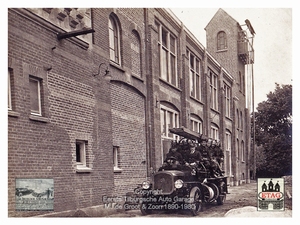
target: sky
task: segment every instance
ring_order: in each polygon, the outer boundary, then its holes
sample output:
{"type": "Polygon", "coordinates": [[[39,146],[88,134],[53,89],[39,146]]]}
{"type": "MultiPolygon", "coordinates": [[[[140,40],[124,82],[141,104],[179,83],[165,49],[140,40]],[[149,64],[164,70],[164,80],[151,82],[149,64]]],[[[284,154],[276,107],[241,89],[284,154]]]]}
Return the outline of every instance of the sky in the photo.
{"type": "MultiPolygon", "coordinates": [[[[255,61],[253,66],[254,82],[254,101],[255,109],[259,102],[267,100],[267,94],[271,91],[275,91],[275,82],[279,84],[292,84],[293,81],[292,72],[292,8],[222,8],[241,25],[245,24],[246,19],[250,20],[251,24],[255,31],[254,44],[254,53],[255,61]]],[[[218,8],[170,8],[172,11],[184,24],[205,47],[206,45],[206,33],[204,29],[209,22],[218,10],[218,8]]]]}

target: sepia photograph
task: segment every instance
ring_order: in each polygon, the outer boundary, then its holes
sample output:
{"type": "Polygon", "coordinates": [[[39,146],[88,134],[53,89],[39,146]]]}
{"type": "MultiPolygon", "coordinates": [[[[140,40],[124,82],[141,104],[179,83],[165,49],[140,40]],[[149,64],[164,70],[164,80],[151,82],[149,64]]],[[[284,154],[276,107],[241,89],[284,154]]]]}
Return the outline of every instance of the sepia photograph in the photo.
{"type": "Polygon", "coordinates": [[[121,5],[105,6],[87,3],[76,8],[67,8],[58,4],[52,8],[36,5],[7,7],[7,78],[3,82],[8,93],[7,134],[7,178],[7,218],[38,218],[43,220],[53,218],[93,218],[110,220],[124,218],[148,219],[153,218],[182,219],[251,218],[293,218],[295,214],[293,183],[294,166],[293,131],[293,23],[294,7],[239,7],[218,5],[211,7],[190,4],[185,7],[169,4],[165,7],[157,5],[121,5]]]}

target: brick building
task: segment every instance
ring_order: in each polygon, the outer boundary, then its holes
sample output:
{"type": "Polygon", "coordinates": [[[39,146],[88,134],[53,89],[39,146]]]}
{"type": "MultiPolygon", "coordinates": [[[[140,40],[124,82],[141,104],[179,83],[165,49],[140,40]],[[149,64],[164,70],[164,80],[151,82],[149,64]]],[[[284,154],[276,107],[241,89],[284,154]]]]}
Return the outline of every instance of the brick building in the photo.
{"type": "Polygon", "coordinates": [[[20,178],[50,178],[54,180],[55,197],[53,210],[57,212],[102,204],[102,196],[124,195],[150,176],[151,172],[159,168],[172,139],[177,138],[167,130],[172,127],[184,126],[213,138],[221,141],[225,155],[225,168],[231,185],[238,185],[244,182],[249,182],[249,165],[250,137],[244,62],[239,58],[238,35],[243,28],[225,12],[221,8],[206,27],[208,45],[206,49],[181,22],[167,9],[139,9],[94,8],[90,9],[70,8],[12,9],[8,10],[8,202],[8,216],[31,216],[46,213],[41,211],[15,211],[15,179],[20,178]],[[218,38],[220,30],[224,38],[218,38]]]}

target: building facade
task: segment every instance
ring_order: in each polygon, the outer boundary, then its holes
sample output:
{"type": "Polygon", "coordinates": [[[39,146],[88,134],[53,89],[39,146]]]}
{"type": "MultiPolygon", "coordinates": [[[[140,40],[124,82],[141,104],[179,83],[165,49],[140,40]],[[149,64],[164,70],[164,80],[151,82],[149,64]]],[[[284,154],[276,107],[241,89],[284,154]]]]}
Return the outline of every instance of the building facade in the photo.
{"type": "Polygon", "coordinates": [[[235,185],[250,181],[249,172],[250,132],[249,110],[247,104],[246,76],[243,62],[239,58],[237,46],[237,34],[241,28],[227,13],[220,9],[206,27],[208,45],[206,49],[171,11],[165,9],[129,8],[94,8],[90,9],[70,8],[10,9],[8,13],[8,216],[31,216],[46,213],[42,211],[15,211],[16,195],[16,178],[49,178],[54,180],[54,211],[57,212],[103,204],[103,196],[124,195],[132,190],[160,167],[172,140],[178,138],[169,132],[169,128],[183,126],[221,141],[225,156],[224,168],[230,184],[235,185]]]}

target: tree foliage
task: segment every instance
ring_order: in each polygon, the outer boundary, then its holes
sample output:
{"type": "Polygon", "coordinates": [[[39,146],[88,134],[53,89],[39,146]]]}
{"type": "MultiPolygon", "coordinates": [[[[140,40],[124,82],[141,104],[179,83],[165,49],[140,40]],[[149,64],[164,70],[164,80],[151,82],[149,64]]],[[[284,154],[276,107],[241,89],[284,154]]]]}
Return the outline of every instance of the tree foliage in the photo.
{"type": "Polygon", "coordinates": [[[270,92],[267,96],[267,100],[258,104],[257,111],[255,114],[255,144],[261,148],[265,158],[262,162],[266,165],[259,165],[257,172],[257,174],[277,176],[288,175],[292,174],[292,85],[280,85],[276,83],[275,92],[270,92]]]}

